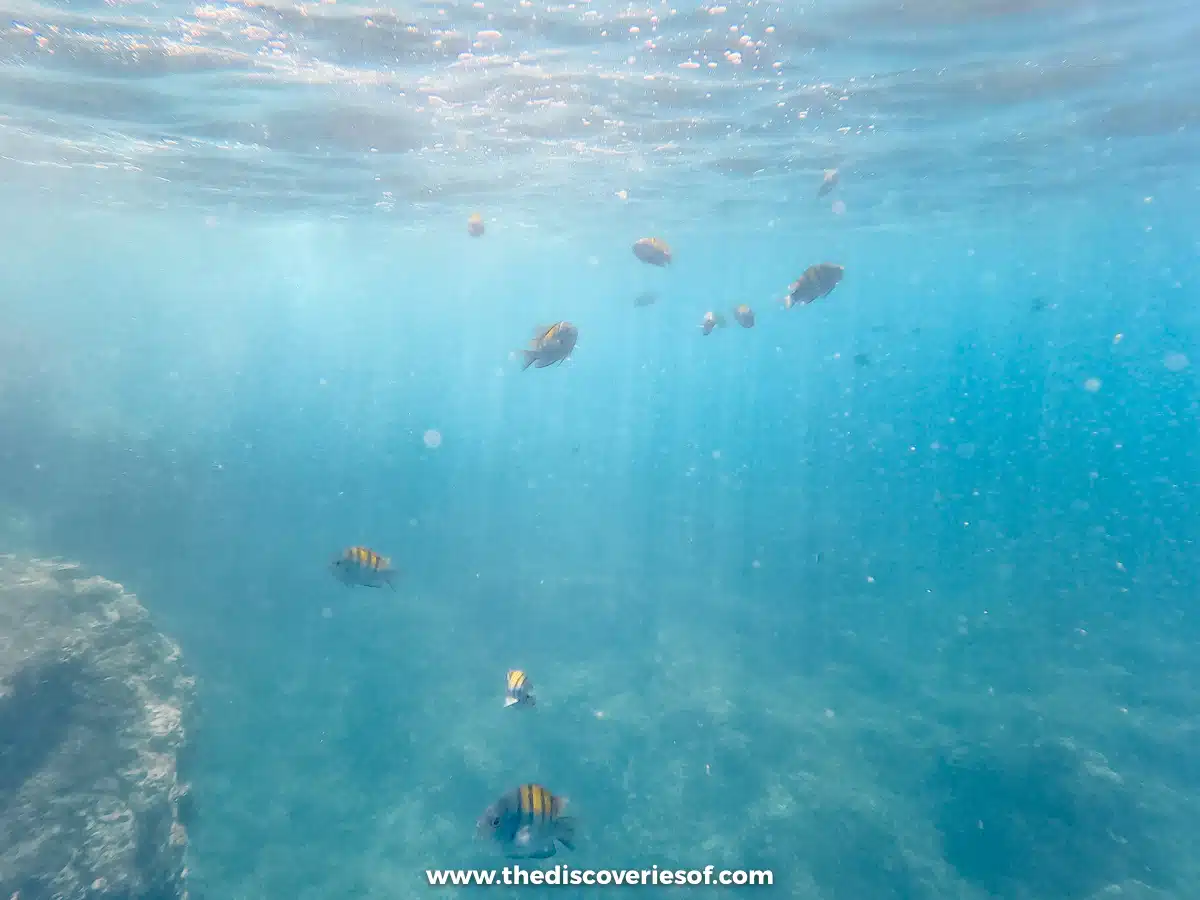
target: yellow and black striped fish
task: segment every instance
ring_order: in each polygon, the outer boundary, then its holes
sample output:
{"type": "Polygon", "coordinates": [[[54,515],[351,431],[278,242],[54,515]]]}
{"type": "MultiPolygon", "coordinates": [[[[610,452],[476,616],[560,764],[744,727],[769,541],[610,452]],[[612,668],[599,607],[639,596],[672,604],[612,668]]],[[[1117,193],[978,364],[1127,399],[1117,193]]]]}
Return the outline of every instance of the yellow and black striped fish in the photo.
{"type": "Polygon", "coordinates": [[[515,858],[545,859],[555,855],[557,841],[573,851],[576,827],[574,819],[563,814],[567,801],[539,785],[526,784],[506,792],[485,811],[478,823],[478,832],[483,836],[490,837],[502,846],[506,855],[515,858]]]}
{"type": "Polygon", "coordinates": [[[506,695],[504,704],[506,708],[515,705],[523,705],[534,706],[536,701],[532,691],[532,685],[525,672],[518,670],[509,670],[507,674],[506,687],[506,695]]]}
{"type": "Polygon", "coordinates": [[[672,251],[668,244],[660,238],[654,237],[638,239],[634,244],[632,249],[635,256],[642,262],[664,268],[672,263],[672,251]]]}
{"type": "Polygon", "coordinates": [[[805,305],[828,295],[840,282],[844,275],[844,267],[829,263],[820,263],[809,267],[789,287],[789,293],[784,299],[784,307],[789,309],[796,305],[805,305]]]}
{"type": "Polygon", "coordinates": [[[539,326],[535,329],[529,348],[523,351],[523,370],[529,367],[542,368],[555,363],[560,363],[569,357],[578,340],[578,328],[570,322],[562,321],[548,326],[539,326]]]}
{"type": "Polygon", "coordinates": [[[385,584],[395,591],[394,578],[396,573],[389,559],[368,548],[361,546],[354,546],[345,550],[341,556],[332,563],[331,568],[335,576],[347,586],[357,586],[380,587],[385,584]]]}

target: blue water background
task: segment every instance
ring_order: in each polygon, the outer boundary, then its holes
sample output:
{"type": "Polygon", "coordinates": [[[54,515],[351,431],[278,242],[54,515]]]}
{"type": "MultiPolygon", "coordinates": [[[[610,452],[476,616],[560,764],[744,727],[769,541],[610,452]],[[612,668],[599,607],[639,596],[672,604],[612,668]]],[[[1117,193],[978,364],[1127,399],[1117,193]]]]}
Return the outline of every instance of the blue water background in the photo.
{"type": "MultiPolygon", "coordinates": [[[[423,867],[488,864],[470,832],[481,806],[509,785],[534,778],[569,796],[589,831],[573,865],[772,866],[784,894],[986,897],[946,865],[933,777],[955,748],[1074,740],[1135,783],[1116,822],[1134,848],[1096,875],[1022,873],[1030,896],[1133,879],[1180,891],[1194,836],[1196,766],[1185,739],[1194,707],[1194,375],[1165,368],[1164,354],[1193,349],[1196,317],[1184,304],[1196,266],[1169,208],[1126,199],[1127,218],[1030,222],[1046,239],[996,223],[889,230],[764,228],[753,234],[673,229],[679,264],[665,273],[636,264],[625,233],[537,242],[503,232],[472,244],[453,221],[422,233],[335,222],[211,225],[183,216],[150,227],[87,221],[90,245],[63,267],[50,240],[17,255],[12,281],[38,287],[12,314],[41,370],[5,398],[4,496],[32,514],[28,549],[80,558],[140,591],[200,677],[201,716],[195,734],[197,882],[208,896],[369,896],[417,891],[423,867]],[[332,550],[361,540],[392,554],[405,573],[399,594],[343,590],[322,570],[332,550]],[[508,356],[536,322],[564,317],[580,325],[581,342],[569,366],[523,372],[508,356]],[[803,261],[838,258],[848,277],[827,302],[786,312],[773,299],[803,261]],[[102,407],[142,438],[65,433],[50,411],[102,407]],[[499,707],[503,669],[520,665],[535,675],[542,707],[520,719],[499,707]],[[743,299],[760,307],[758,326],[699,335],[698,311],[743,299]],[[631,296],[650,285],[663,292],[658,306],[635,310],[631,296]],[[435,451],[421,441],[429,427],[445,437],[435,451]]],[[[1095,867],[1114,853],[1084,820],[1057,849],[1095,867]]],[[[1018,780],[1035,797],[1048,791],[1028,774],[1018,780]]]]}
{"type": "MultiPolygon", "coordinates": [[[[493,849],[472,840],[476,816],[503,790],[533,779],[568,797],[584,829],[572,866],[772,867],[777,885],[761,894],[819,900],[1090,900],[1112,896],[1189,900],[1198,880],[1197,647],[1197,175],[1193,87],[1195,14],[1184,5],[1004,9],[986,3],[970,23],[940,5],[785,20],[817,82],[858,75],[871,86],[826,116],[811,143],[764,119],[727,139],[754,85],[680,97],[672,114],[719,117],[684,139],[687,163],[658,162],[611,179],[542,151],[440,169],[334,90],[307,92],[321,120],[262,88],[263,112],[240,110],[224,81],[241,70],[170,54],[58,53],[33,74],[34,45],[16,29],[4,92],[5,273],[0,336],[0,535],[5,549],[72,558],[138,592],[199,679],[189,758],[194,897],[269,900],[452,896],[424,887],[424,868],[498,865],[493,849]],[[331,555],[358,542],[391,556],[404,573],[397,592],[342,589],[325,571],[331,555]],[[131,141],[194,135],[232,147],[138,156],[141,179],[96,165],[110,128],[131,141]],[[538,324],[567,318],[581,329],[568,365],[522,372],[514,356],[538,324]],[[821,260],[845,265],[845,282],[811,308],[782,309],[787,283],[821,260]],[[414,183],[379,205],[381,185],[347,160],[378,145],[414,183]],[[999,62],[1050,56],[1074,34],[1088,52],[1029,79],[990,77],[999,62]],[[539,692],[536,712],[501,709],[504,669],[526,668],[539,692]],[[746,301],[758,311],[757,326],[700,334],[700,316],[746,301]],[[677,258],[668,271],[638,264],[629,245],[651,233],[669,239],[677,258]],[[958,79],[907,90],[870,72],[941,71],[944,58],[958,79]],[[37,117],[43,137],[74,136],[34,166],[24,130],[37,117]],[[836,194],[814,201],[822,167],[844,165],[836,194]],[[469,239],[465,215],[484,210],[488,235],[469,239]],[[830,135],[840,121],[856,122],[844,145],[830,135]]],[[[314,20],[312,47],[340,38],[339,65],[366,64],[378,49],[314,20]]],[[[648,134],[666,106],[635,102],[648,134]]],[[[543,43],[590,52],[552,29],[543,43]]],[[[76,24],[96,10],[61,8],[76,24]]]]}

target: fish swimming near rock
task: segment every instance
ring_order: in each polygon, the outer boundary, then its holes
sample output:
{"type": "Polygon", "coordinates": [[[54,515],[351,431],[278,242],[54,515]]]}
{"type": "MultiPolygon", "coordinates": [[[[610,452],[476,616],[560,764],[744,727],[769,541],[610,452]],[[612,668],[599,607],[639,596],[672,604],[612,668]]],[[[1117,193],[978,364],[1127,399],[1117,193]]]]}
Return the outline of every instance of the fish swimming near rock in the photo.
{"type": "Polygon", "coordinates": [[[477,835],[497,842],[509,858],[544,859],[554,856],[559,843],[571,850],[575,849],[576,824],[574,819],[563,814],[567,801],[539,785],[527,783],[506,793],[484,811],[477,823],[477,835]]]}
{"type": "Polygon", "coordinates": [[[633,245],[633,253],[642,262],[664,268],[672,263],[672,250],[661,238],[651,237],[637,240],[633,245]]]}
{"type": "Polygon", "coordinates": [[[395,591],[394,579],[397,573],[392,567],[389,559],[366,547],[356,546],[344,551],[342,555],[331,563],[331,570],[336,578],[348,586],[380,587],[385,584],[395,591]]]}
{"type": "Polygon", "coordinates": [[[525,672],[518,670],[509,670],[506,679],[506,694],[504,704],[505,708],[516,705],[535,706],[536,701],[532,691],[532,685],[525,672]]]}
{"type": "Polygon", "coordinates": [[[701,323],[700,327],[704,335],[709,335],[716,327],[725,328],[727,323],[723,315],[710,311],[705,313],[701,323]]]}
{"type": "Polygon", "coordinates": [[[481,215],[477,213],[473,213],[468,219],[467,226],[468,234],[473,237],[481,237],[485,232],[485,225],[481,215]]]}
{"type": "Polygon", "coordinates": [[[744,328],[752,328],[755,323],[755,316],[753,311],[748,305],[742,304],[733,311],[733,315],[736,321],[744,328]]]}
{"type": "Polygon", "coordinates": [[[539,368],[562,362],[569,357],[575,346],[578,338],[578,329],[570,322],[562,321],[549,326],[537,326],[529,348],[523,351],[523,370],[531,366],[539,368]]]}
{"type": "Polygon", "coordinates": [[[845,269],[839,265],[827,263],[821,263],[808,267],[800,277],[789,286],[789,293],[784,302],[784,306],[789,309],[796,305],[805,305],[829,294],[842,280],[845,269]]]}
{"type": "Polygon", "coordinates": [[[818,190],[817,197],[818,199],[827,195],[837,186],[839,179],[839,173],[837,169],[829,169],[824,172],[822,183],[818,190]]]}

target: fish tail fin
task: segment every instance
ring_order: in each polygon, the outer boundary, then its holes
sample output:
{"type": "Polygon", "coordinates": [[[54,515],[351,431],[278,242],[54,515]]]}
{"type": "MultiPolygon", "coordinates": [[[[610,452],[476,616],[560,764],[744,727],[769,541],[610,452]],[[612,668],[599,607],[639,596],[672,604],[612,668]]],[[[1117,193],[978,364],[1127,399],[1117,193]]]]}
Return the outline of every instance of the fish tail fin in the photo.
{"type": "Polygon", "coordinates": [[[504,707],[507,708],[516,704],[519,702],[517,698],[509,696],[505,698],[504,707]]]}
{"type": "Polygon", "coordinates": [[[575,844],[577,828],[576,820],[572,817],[560,817],[556,823],[556,831],[555,833],[557,840],[570,850],[575,851],[575,844]]]}
{"type": "Polygon", "coordinates": [[[535,351],[529,350],[523,350],[523,364],[522,369],[523,371],[532,365],[537,360],[537,355],[535,351]]]}

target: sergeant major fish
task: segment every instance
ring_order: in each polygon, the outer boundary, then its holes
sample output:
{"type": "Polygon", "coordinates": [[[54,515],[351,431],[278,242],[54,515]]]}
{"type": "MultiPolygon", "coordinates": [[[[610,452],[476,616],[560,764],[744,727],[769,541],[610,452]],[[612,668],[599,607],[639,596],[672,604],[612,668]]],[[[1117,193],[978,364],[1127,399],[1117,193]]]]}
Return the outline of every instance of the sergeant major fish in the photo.
{"type": "Polygon", "coordinates": [[[536,701],[532,691],[532,685],[525,672],[518,670],[509,670],[507,674],[506,687],[506,694],[504,704],[505,708],[515,705],[523,705],[534,706],[536,701]]]}
{"type": "Polygon", "coordinates": [[[823,197],[830,193],[836,186],[839,180],[839,173],[837,169],[824,170],[823,180],[817,194],[817,198],[823,197]]]}
{"type": "Polygon", "coordinates": [[[526,784],[508,791],[487,809],[477,822],[477,835],[493,839],[503,848],[505,855],[511,858],[545,859],[555,855],[557,841],[573,851],[576,827],[575,820],[562,814],[567,802],[565,798],[557,797],[544,787],[534,784],[526,784]]]}
{"type": "Polygon", "coordinates": [[[645,263],[664,268],[672,262],[672,250],[661,238],[652,237],[637,240],[633,245],[633,252],[638,259],[645,263]]]}
{"type": "Polygon", "coordinates": [[[700,327],[704,335],[709,335],[716,327],[725,328],[727,323],[723,315],[709,311],[703,317],[700,327]]]}
{"type": "Polygon", "coordinates": [[[828,263],[821,263],[808,267],[799,278],[790,285],[788,295],[784,301],[785,308],[812,303],[816,299],[826,296],[835,288],[842,279],[845,269],[841,266],[828,263]]]}
{"type": "Polygon", "coordinates": [[[562,321],[549,326],[539,326],[535,331],[529,348],[523,351],[524,362],[523,370],[532,365],[537,368],[543,368],[555,363],[560,363],[569,357],[578,339],[578,329],[569,322],[562,321]]]}
{"type": "Polygon", "coordinates": [[[360,546],[347,548],[340,557],[332,562],[331,569],[335,577],[348,586],[380,587],[385,584],[395,591],[394,578],[396,572],[391,566],[390,560],[368,548],[360,546]]]}

